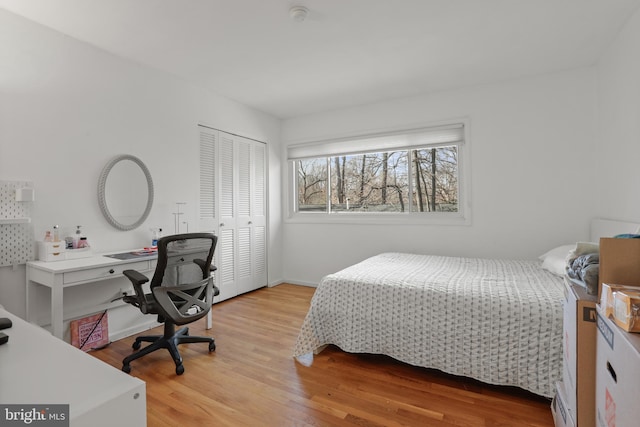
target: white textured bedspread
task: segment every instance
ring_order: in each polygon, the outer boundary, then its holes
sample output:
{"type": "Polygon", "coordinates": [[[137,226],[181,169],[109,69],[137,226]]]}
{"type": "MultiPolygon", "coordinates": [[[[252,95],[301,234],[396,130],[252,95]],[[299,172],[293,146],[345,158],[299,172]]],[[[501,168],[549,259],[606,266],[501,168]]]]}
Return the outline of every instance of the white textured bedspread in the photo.
{"type": "Polygon", "coordinates": [[[322,350],[323,346],[333,343],[346,352],[383,354],[413,365],[436,369],[452,374],[470,377],[491,384],[516,386],[546,397],[553,397],[555,384],[562,377],[562,323],[563,279],[542,269],[539,261],[527,261],[447,257],[385,252],[322,279],[314,295],[294,348],[294,356],[300,360],[322,350]]]}

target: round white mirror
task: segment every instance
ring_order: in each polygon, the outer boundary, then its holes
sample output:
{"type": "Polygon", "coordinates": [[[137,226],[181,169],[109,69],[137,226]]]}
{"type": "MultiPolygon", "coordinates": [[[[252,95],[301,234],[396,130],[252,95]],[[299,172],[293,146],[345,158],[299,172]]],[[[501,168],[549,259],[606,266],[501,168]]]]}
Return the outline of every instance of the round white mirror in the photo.
{"type": "Polygon", "coordinates": [[[108,162],[101,173],[98,186],[98,197],[100,208],[104,216],[111,225],[120,230],[126,231],[134,229],[141,225],[146,219],[151,211],[154,195],[153,182],[149,171],[144,163],[136,157],[131,155],[120,155],[108,162]]]}

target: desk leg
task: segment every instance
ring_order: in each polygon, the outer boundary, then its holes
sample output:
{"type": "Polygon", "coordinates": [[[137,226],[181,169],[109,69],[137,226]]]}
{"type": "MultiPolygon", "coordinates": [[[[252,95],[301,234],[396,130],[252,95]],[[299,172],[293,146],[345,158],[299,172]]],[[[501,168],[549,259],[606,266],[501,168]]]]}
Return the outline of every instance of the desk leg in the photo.
{"type": "Polygon", "coordinates": [[[55,286],[51,288],[51,318],[52,334],[59,339],[63,339],[63,288],[60,286],[55,286]]]}
{"type": "Polygon", "coordinates": [[[26,292],[26,318],[27,322],[34,323],[35,323],[35,318],[33,311],[30,306],[31,306],[30,300],[31,298],[32,288],[35,286],[33,282],[29,279],[28,274],[28,269],[27,269],[26,292]]]}

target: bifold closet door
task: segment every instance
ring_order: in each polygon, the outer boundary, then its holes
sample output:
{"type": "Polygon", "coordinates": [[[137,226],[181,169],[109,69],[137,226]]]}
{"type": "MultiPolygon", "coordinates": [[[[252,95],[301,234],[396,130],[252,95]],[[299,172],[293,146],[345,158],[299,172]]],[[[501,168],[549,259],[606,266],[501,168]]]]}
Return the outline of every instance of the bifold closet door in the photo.
{"type": "Polygon", "coordinates": [[[221,136],[220,131],[199,125],[200,151],[199,229],[205,231],[212,231],[219,237],[214,257],[214,264],[217,268],[215,275],[215,282],[220,291],[220,295],[214,298],[215,303],[238,295],[234,280],[235,263],[233,245],[234,235],[232,223],[233,219],[233,144],[227,139],[223,145],[220,140],[221,136]],[[221,214],[230,219],[231,227],[221,229],[221,214]],[[224,189],[232,189],[223,196],[221,192],[224,189]],[[231,200],[224,200],[230,196],[231,200]]]}
{"type": "Polygon", "coordinates": [[[216,250],[217,284],[222,293],[215,300],[220,301],[267,285],[266,222],[266,144],[212,129],[201,127],[200,133],[201,147],[201,190],[200,201],[201,225],[203,229],[213,229],[219,236],[218,245],[216,250]]]}
{"type": "Polygon", "coordinates": [[[266,285],[266,255],[265,174],[265,144],[236,136],[236,146],[238,150],[238,197],[236,226],[237,240],[237,285],[238,293],[244,293],[266,285]]]}
{"type": "Polygon", "coordinates": [[[218,200],[219,210],[217,217],[219,218],[218,229],[219,238],[217,249],[219,263],[218,268],[221,293],[220,298],[222,300],[238,295],[236,279],[238,266],[236,252],[236,242],[237,238],[236,227],[236,204],[237,184],[236,156],[234,146],[234,138],[230,135],[219,131],[219,161],[218,165],[219,179],[218,200]]]}

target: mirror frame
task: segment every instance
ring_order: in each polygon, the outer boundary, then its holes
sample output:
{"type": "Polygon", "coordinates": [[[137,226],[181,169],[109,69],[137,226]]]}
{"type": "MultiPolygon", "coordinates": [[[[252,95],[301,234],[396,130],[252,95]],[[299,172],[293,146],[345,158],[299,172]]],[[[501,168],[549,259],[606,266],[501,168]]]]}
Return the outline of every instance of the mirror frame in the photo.
{"type": "Polygon", "coordinates": [[[103,169],[100,176],[98,184],[98,198],[100,209],[104,217],[111,225],[117,229],[124,231],[132,230],[138,227],[146,220],[150,213],[153,204],[154,194],[154,190],[152,178],[150,172],[144,163],[138,158],[132,155],[118,155],[108,162],[103,169]],[[125,160],[130,160],[137,164],[145,175],[147,183],[148,198],[146,208],[138,220],[132,224],[122,224],[113,217],[108,207],[105,194],[105,187],[109,174],[114,166],[118,163],[125,160]]]}

